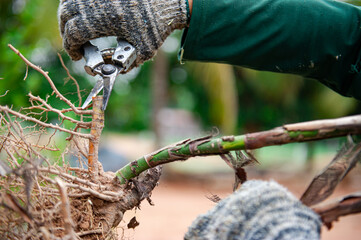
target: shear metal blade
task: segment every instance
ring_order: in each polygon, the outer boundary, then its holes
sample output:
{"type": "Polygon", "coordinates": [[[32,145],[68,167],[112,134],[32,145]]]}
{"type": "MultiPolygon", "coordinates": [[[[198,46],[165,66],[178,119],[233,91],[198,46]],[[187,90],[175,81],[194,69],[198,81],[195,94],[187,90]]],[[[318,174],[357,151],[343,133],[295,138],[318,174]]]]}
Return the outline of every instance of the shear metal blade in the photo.
{"type": "Polygon", "coordinates": [[[119,69],[117,69],[114,73],[103,77],[103,87],[104,85],[103,92],[103,104],[102,109],[104,112],[106,108],[110,97],[111,92],[113,88],[116,78],[119,73],[119,69]]]}
{"type": "Polygon", "coordinates": [[[94,97],[102,90],[104,85],[103,80],[102,76],[101,78],[100,76],[94,87],[90,93],[82,106],[82,109],[86,108],[90,103],[91,102],[93,97],[94,97]]]}

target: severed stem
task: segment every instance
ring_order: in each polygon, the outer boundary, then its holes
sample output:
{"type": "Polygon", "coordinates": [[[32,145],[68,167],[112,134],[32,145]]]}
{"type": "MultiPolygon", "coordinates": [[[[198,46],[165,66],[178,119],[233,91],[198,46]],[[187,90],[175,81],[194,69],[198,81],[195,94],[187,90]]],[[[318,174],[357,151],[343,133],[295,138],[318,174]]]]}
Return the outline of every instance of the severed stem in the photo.
{"type": "Polygon", "coordinates": [[[93,110],[91,130],[90,135],[93,136],[89,139],[89,143],[88,162],[89,174],[92,180],[96,181],[97,178],[99,173],[99,169],[101,166],[99,162],[98,161],[98,152],[101,133],[103,129],[104,125],[104,111],[102,110],[103,98],[102,96],[97,96],[92,98],[93,104],[93,110]]]}

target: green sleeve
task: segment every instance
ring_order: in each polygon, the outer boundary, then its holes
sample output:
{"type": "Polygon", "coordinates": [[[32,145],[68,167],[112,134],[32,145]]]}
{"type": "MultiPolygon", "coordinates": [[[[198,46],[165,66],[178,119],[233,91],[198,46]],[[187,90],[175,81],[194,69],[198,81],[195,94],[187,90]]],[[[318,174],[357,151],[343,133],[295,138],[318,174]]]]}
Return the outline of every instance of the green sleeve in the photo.
{"type": "Polygon", "coordinates": [[[361,99],[361,65],[360,61],[361,33],[361,9],[353,5],[341,2],[329,0],[194,0],[191,20],[188,28],[183,35],[180,56],[181,60],[190,60],[227,63],[259,70],[286,73],[291,73],[318,80],[329,87],[343,95],[361,99]]]}

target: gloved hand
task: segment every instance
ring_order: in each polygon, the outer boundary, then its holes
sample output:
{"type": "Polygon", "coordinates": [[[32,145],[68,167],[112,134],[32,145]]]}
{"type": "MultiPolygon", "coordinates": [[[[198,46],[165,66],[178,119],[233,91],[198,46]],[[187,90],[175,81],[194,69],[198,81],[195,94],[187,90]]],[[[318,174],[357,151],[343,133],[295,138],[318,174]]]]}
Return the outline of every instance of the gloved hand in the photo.
{"type": "Polygon", "coordinates": [[[58,19],[64,47],[73,60],[80,60],[83,54],[82,45],[88,41],[96,38],[108,36],[116,36],[131,43],[136,48],[138,57],[136,61],[136,66],[153,57],[156,51],[173,30],[186,27],[188,18],[187,11],[186,0],[61,0],[58,10],[58,19]]]}
{"type": "Polygon", "coordinates": [[[304,205],[283,187],[273,181],[269,182],[255,180],[244,183],[240,189],[227,198],[222,200],[212,209],[207,213],[198,217],[191,226],[185,236],[186,240],[236,239],[249,240],[259,240],[263,239],[272,240],[284,240],[288,239],[297,240],[312,240],[320,238],[320,230],[321,224],[320,217],[310,209],[304,205]]]}

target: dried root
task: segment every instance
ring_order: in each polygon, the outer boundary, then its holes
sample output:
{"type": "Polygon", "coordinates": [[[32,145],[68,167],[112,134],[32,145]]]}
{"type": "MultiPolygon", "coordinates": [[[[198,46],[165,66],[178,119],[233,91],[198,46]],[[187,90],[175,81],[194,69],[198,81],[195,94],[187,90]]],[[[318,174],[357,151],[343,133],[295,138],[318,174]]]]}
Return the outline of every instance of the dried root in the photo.
{"type": "MultiPolygon", "coordinates": [[[[95,109],[95,103],[92,110],[84,110],[76,107],[60,93],[47,73],[27,60],[17,49],[9,47],[30,67],[42,74],[49,83],[53,90],[52,96],[67,104],[69,109],[56,109],[48,103],[49,97],[45,99],[29,94],[31,107],[18,110],[0,105],[0,239],[118,239],[116,228],[122,219],[124,212],[138,206],[143,199],[149,198],[151,192],[156,185],[160,175],[159,169],[151,169],[141,175],[136,179],[121,185],[113,172],[104,172],[98,158],[97,150],[101,131],[103,127],[102,112],[95,109]],[[48,122],[48,112],[55,113],[58,117],[58,124],[48,122]],[[77,159],[79,167],[70,167],[70,159],[77,159]]],[[[78,85],[76,85],[79,98],[81,96],[78,85]]]]}

